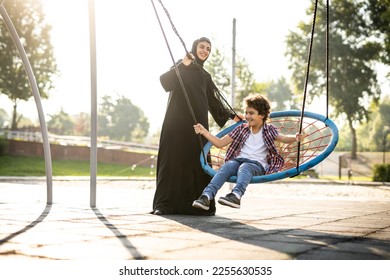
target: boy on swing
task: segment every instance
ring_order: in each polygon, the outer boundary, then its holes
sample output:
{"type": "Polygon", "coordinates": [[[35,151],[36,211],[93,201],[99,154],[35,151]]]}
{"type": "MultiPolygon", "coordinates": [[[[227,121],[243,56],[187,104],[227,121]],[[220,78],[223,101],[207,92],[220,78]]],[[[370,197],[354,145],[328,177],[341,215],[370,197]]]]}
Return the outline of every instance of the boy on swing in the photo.
{"type": "Polygon", "coordinates": [[[295,136],[279,134],[277,127],[271,124],[266,123],[270,113],[270,103],[266,98],[260,95],[251,95],[244,99],[244,107],[246,123],[241,124],[229,133],[221,138],[214,136],[200,124],[194,125],[195,133],[203,135],[209,141],[218,148],[230,145],[226,153],[225,162],[212,179],[199,198],[193,202],[192,206],[198,208],[205,210],[209,209],[210,202],[216,195],[218,191],[231,176],[237,175],[237,182],[231,193],[219,198],[218,203],[235,208],[240,208],[240,202],[252,177],[276,172],[280,170],[284,164],[284,160],[277,150],[274,141],[279,141],[285,143],[301,142],[305,136],[297,133],[295,136]]]}

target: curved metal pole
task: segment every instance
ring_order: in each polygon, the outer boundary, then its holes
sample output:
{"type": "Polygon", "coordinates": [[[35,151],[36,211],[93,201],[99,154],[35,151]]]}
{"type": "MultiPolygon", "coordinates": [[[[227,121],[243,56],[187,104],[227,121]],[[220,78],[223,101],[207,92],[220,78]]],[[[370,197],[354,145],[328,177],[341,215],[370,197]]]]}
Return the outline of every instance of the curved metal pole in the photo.
{"type": "Polygon", "coordinates": [[[50,146],[47,128],[42,107],[39,91],[35,77],[33,73],[31,65],[28,59],[24,48],[22,44],[15,28],[8,14],[3,5],[4,1],[0,5],[0,12],[6,26],[9,31],[18,51],[23,63],[24,68],[28,76],[29,81],[35,101],[38,113],[39,119],[43,142],[43,150],[44,154],[46,171],[47,191],[47,204],[52,204],[53,200],[52,187],[52,166],[50,146]]]}
{"type": "Polygon", "coordinates": [[[95,19],[95,11],[94,0],[89,0],[89,19],[90,41],[90,50],[91,84],[91,136],[90,159],[90,207],[96,207],[96,188],[97,166],[97,78],[96,55],[96,42],[95,19]]]}

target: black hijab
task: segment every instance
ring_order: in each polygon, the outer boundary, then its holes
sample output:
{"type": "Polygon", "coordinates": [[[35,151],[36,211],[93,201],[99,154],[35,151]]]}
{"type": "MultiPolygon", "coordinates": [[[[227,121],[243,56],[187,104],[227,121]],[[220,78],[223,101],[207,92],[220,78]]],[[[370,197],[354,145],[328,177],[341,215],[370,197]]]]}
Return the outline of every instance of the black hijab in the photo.
{"type": "Polygon", "coordinates": [[[202,42],[206,42],[210,44],[211,47],[211,41],[206,37],[202,37],[194,41],[192,46],[191,53],[195,56],[195,60],[197,64],[203,67],[204,62],[208,59],[206,58],[203,62],[197,55],[197,48],[198,44],[202,42]]]}
{"type": "Polygon", "coordinates": [[[211,48],[211,41],[206,37],[201,37],[193,42],[191,52],[195,57],[195,65],[198,65],[199,69],[203,72],[210,86],[208,86],[211,90],[213,94],[213,98],[209,98],[209,106],[219,107],[218,112],[218,117],[213,116],[215,120],[221,128],[225,124],[226,120],[230,118],[236,114],[233,109],[232,109],[215,84],[212,79],[211,76],[203,67],[204,62],[206,61],[208,57],[203,61],[197,56],[197,47],[199,43],[204,42],[209,43],[211,48]]]}

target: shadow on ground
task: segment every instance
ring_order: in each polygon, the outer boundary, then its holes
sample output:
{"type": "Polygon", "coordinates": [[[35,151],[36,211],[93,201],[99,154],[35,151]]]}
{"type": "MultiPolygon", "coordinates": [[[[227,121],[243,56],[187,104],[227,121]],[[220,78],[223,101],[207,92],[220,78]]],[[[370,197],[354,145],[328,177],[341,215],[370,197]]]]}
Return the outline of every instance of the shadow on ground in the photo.
{"type": "Polygon", "coordinates": [[[34,227],[43,221],[48,215],[52,207],[52,205],[50,204],[46,204],[46,206],[43,211],[37,219],[33,221],[29,224],[23,228],[15,232],[0,240],[0,247],[3,243],[4,244],[17,236],[26,232],[34,227]]]}
{"type": "Polygon", "coordinates": [[[379,260],[390,259],[390,241],[368,238],[359,236],[341,235],[332,233],[293,228],[289,228],[266,230],[261,230],[261,222],[256,222],[256,227],[234,220],[225,217],[217,216],[202,218],[194,216],[167,215],[166,218],[196,230],[230,240],[273,250],[289,255],[291,259],[325,259],[330,260],[334,259],[367,260],[379,260]]]}
{"type": "Polygon", "coordinates": [[[131,259],[136,259],[140,260],[144,259],[144,256],[134,247],[125,234],[124,234],[113,224],[100,212],[98,208],[94,207],[92,207],[92,209],[95,214],[100,221],[109,229],[110,229],[115,236],[122,244],[130,254],[131,255],[131,259]]]}

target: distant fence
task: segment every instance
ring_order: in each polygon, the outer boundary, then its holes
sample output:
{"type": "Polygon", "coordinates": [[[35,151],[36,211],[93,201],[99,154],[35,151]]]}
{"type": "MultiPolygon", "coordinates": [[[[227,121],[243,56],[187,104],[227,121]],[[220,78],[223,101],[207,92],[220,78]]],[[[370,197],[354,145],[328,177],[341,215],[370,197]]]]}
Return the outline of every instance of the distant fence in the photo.
{"type": "MultiPolygon", "coordinates": [[[[98,162],[107,163],[114,163],[123,164],[131,166],[135,165],[147,167],[156,166],[157,154],[158,146],[124,142],[103,140],[105,141],[98,141],[98,149],[97,158],[98,162]]],[[[49,137],[50,141],[52,160],[90,160],[90,137],[65,136],[51,135],[49,137]]],[[[8,140],[8,144],[4,152],[10,155],[18,155],[43,157],[43,148],[41,136],[39,132],[11,131],[3,131],[0,132],[4,138],[8,140]]]]}
{"type": "MultiPolygon", "coordinates": [[[[140,151],[145,151],[156,152],[158,149],[158,145],[141,144],[137,143],[107,140],[97,139],[98,147],[102,148],[113,149],[120,149],[140,151]]],[[[42,143],[42,135],[40,131],[29,131],[23,130],[19,131],[5,130],[0,130],[0,137],[3,137],[9,140],[21,140],[31,142],[38,142],[42,143]]],[[[80,136],[71,136],[61,135],[49,134],[49,139],[50,143],[55,144],[66,146],[90,146],[90,137],[80,136]]]]}

